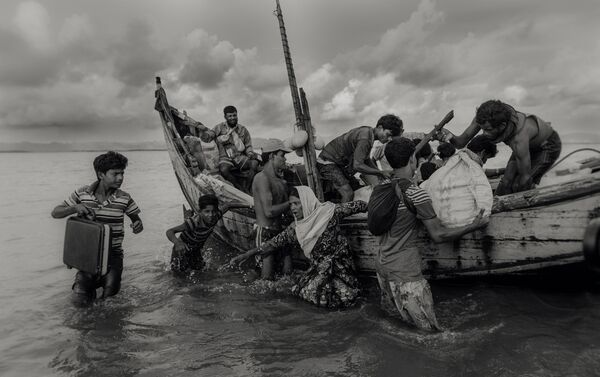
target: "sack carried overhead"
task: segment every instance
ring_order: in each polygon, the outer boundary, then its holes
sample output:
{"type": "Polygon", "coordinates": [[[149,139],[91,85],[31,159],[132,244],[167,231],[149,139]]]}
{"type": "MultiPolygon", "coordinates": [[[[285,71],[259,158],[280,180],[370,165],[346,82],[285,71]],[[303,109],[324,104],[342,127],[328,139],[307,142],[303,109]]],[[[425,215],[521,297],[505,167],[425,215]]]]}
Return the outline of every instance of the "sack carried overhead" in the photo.
{"type": "Polygon", "coordinates": [[[421,186],[430,196],[434,210],[443,225],[449,227],[458,227],[470,224],[483,208],[485,217],[490,215],[493,202],[492,190],[489,182],[482,167],[469,155],[470,151],[461,150],[451,157],[444,166],[435,171],[427,181],[423,182],[421,186]]]}
{"type": "Polygon", "coordinates": [[[410,186],[411,182],[406,179],[401,179],[382,184],[375,186],[368,202],[368,209],[367,224],[370,232],[374,235],[378,236],[383,234],[390,230],[396,218],[399,204],[403,201],[409,210],[415,212],[413,203],[405,196],[405,190],[410,186]]]}

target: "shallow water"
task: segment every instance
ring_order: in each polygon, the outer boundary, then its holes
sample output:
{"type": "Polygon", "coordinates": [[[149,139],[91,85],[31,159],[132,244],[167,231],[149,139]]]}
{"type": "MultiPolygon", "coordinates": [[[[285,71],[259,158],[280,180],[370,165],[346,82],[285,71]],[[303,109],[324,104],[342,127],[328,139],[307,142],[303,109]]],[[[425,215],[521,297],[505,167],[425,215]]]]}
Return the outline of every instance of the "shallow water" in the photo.
{"type": "MultiPolygon", "coordinates": [[[[369,293],[354,310],[327,312],[289,296],[290,281],[249,283],[239,272],[202,272],[183,279],[172,276],[166,266],[171,247],[164,235],[166,228],[181,221],[181,205],[184,201],[173,175],[166,152],[126,152],[130,160],[123,189],[130,192],[141,208],[145,231],[135,236],[126,225],[124,278],[122,291],[116,297],[85,309],[76,309],[68,303],[74,271],[64,268],[61,255],[64,221],[49,218],[50,210],[78,186],[92,182],[91,162],[97,153],[1,154],[0,250],[4,260],[0,265],[0,376],[251,376],[482,376],[595,376],[600,374],[600,297],[598,284],[569,274],[541,275],[528,280],[460,281],[435,282],[432,286],[437,314],[446,331],[432,335],[415,330],[383,314],[378,308],[376,290],[367,286],[369,293]]],[[[228,259],[230,252],[216,240],[211,240],[208,256],[210,266],[217,266],[228,259]]]]}

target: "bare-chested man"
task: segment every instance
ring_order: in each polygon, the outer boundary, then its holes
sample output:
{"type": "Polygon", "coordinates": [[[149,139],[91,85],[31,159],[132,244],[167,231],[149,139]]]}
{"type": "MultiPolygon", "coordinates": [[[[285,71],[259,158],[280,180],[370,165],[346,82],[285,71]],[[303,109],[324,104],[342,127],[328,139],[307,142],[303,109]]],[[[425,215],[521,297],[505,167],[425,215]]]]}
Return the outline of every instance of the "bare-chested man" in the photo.
{"type": "Polygon", "coordinates": [[[507,166],[503,177],[495,192],[496,195],[504,195],[531,189],[535,184],[539,184],[542,177],[552,166],[559,156],[561,151],[561,141],[557,132],[551,127],[550,123],[543,120],[537,116],[516,111],[513,107],[498,100],[490,100],[485,102],[477,109],[475,117],[468,128],[459,136],[455,136],[445,129],[438,138],[451,143],[458,148],[464,147],[480,130],[496,144],[502,142],[510,146],[513,152],[507,166]]]}
{"type": "MultiPolygon", "coordinates": [[[[263,147],[262,159],[265,163],[263,170],[255,176],[252,185],[252,191],[256,216],[256,247],[260,246],[283,230],[285,224],[282,224],[282,215],[289,210],[286,180],[283,179],[283,171],[286,161],[285,154],[292,151],[285,147],[281,141],[275,140],[268,140],[268,144],[263,147]]],[[[288,274],[292,271],[291,256],[279,250],[269,255],[257,258],[257,263],[261,270],[261,279],[273,279],[275,271],[275,265],[279,262],[283,263],[283,273],[288,274]]]]}

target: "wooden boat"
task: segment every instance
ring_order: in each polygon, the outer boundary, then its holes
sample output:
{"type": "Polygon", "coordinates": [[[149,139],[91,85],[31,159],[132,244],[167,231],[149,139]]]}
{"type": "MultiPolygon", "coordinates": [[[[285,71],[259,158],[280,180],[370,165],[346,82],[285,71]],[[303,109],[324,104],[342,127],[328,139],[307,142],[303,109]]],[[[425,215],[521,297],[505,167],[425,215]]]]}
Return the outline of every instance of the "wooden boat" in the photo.
{"type": "MultiPolygon", "coordinates": [[[[490,222],[486,229],[472,233],[454,242],[438,244],[433,243],[424,232],[419,235],[423,253],[423,271],[431,278],[444,278],[458,276],[512,273],[580,262],[584,261],[584,237],[587,228],[588,260],[597,261],[600,213],[600,170],[582,179],[495,198],[490,222]]],[[[193,174],[186,145],[177,130],[176,124],[181,127],[182,113],[169,105],[164,90],[158,81],[157,86],[157,105],[162,123],[167,147],[176,177],[189,204],[194,210],[198,210],[197,199],[201,194],[216,193],[223,202],[237,201],[252,204],[252,198],[215,177],[215,173],[206,173],[193,174]]],[[[348,238],[360,272],[373,276],[378,240],[368,232],[365,213],[346,218],[341,227],[348,238]]],[[[227,212],[216,230],[216,234],[229,245],[240,250],[253,248],[253,226],[256,220],[252,210],[243,209],[227,212]]]]}
{"type": "MultiPolygon", "coordinates": [[[[475,232],[451,243],[434,244],[424,231],[418,235],[423,252],[423,271],[429,278],[443,278],[461,276],[514,273],[581,262],[585,259],[592,263],[600,265],[599,247],[600,239],[600,171],[570,182],[564,179],[562,183],[495,198],[489,225],[484,230],[475,232]]],[[[190,206],[197,211],[197,199],[201,194],[214,193],[224,202],[232,201],[252,203],[252,198],[217,178],[215,172],[198,173],[193,170],[194,160],[180,134],[181,130],[188,132],[182,122],[188,116],[170,106],[159,78],[157,78],[156,105],[163,127],[165,139],[176,177],[190,206]]],[[[377,239],[367,230],[366,213],[346,218],[340,227],[348,238],[360,273],[374,275],[375,260],[377,251],[377,239]]],[[[230,246],[245,251],[253,247],[253,228],[255,217],[252,210],[237,210],[226,212],[215,233],[230,246]]],[[[310,133],[312,128],[306,99],[301,88],[298,92],[280,8],[277,0],[277,12],[297,123],[310,133]]],[[[321,199],[322,193],[314,162],[314,146],[310,136],[304,151],[308,183],[321,199]]]]}

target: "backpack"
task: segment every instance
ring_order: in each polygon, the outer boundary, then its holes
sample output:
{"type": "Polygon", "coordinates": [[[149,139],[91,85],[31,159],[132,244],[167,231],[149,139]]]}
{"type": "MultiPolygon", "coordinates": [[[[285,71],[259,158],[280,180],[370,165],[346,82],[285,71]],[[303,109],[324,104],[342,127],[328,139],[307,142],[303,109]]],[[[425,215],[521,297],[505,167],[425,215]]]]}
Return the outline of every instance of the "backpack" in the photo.
{"type": "Polygon", "coordinates": [[[400,179],[375,186],[372,193],[367,206],[368,213],[367,220],[367,225],[370,232],[374,235],[378,236],[383,234],[390,230],[393,224],[396,219],[398,206],[402,201],[410,212],[417,213],[413,203],[406,195],[406,189],[413,183],[407,179],[400,179]]]}

